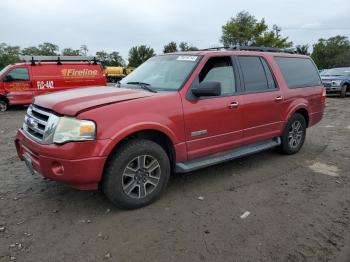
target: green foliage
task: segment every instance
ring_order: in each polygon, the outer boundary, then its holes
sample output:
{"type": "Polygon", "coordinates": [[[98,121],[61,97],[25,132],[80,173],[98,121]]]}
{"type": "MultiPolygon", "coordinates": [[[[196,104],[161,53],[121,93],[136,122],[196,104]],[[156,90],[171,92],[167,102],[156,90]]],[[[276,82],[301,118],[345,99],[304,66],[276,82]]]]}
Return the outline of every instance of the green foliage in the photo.
{"type": "Polygon", "coordinates": [[[80,50],[78,50],[70,48],[64,48],[62,51],[62,55],[67,56],[79,56],[80,52],[80,50]]]}
{"type": "Polygon", "coordinates": [[[59,47],[56,45],[48,42],[44,42],[44,43],[39,45],[38,48],[40,51],[40,55],[47,56],[53,56],[58,55],[58,53],[59,47]]]}
{"type": "Polygon", "coordinates": [[[132,67],[136,67],[155,55],[154,49],[145,45],[139,45],[141,46],[136,46],[132,47],[129,51],[129,56],[128,58],[129,64],[128,66],[132,67]]]}
{"type": "Polygon", "coordinates": [[[172,41],[171,42],[164,46],[163,53],[171,53],[176,52],[178,51],[176,42],[172,41]]]}
{"type": "Polygon", "coordinates": [[[11,46],[4,43],[0,43],[0,69],[1,69],[10,64],[16,63],[19,62],[20,47],[18,46],[11,46]]]}
{"type": "Polygon", "coordinates": [[[297,45],[296,48],[296,53],[304,55],[310,55],[309,50],[308,52],[309,46],[310,45],[306,44],[304,45],[297,45]]]}
{"type": "Polygon", "coordinates": [[[37,55],[41,55],[41,52],[39,48],[34,46],[29,46],[31,47],[24,48],[21,52],[22,55],[29,55],[33,56],[37,55]]]}
{"type": "Polygon", "coordinates": [[[240,11],[236,16],[231,18],[226,24],[222,26],[222,36],[220,40],[224,46],[244,45],[263,46],[282,48],[292,47],[293,42],[288,41],[288,37],[283,38],[280,33],[281,32],[281,28],[274,24],[272,30],[269,30],[263,18],[258,22],[256,18],[245,11],[240,11]]]}
{"type": "Polygon", "coordinates": [[[119,52],[114,51],[110,53],[108,53],[104,51],[100,51],[96,52],[96,58],[97,58],[101,61],[104,66],[124,66],[125,64],[124,60],[122,58],[119,54],[119,52]]]}
{"type": "Polygon", "coordinates": [[[125,66],[125,62],[121,55],[120,56],[119,52],[114,51],[109,54],[110,61],[109,62],[111,66],[125,66]]]}
{"type": "Polygon", "coordinates": [[[187,42],[181,42],[179,45],[180,51],[197,51],[198,49],[197,47],[189,45],[187,42]]]}
{"type": "Polygon", "coordinates": [[[323,69],[335,67],[343,67],[350,66],[350,44],[347,36],[343,36],[338,35],[327,39],[319,39],[317,43],[313,45],[313,51],[311,56],[315,62],[318,67],[319,68],[323,69]]]}
{"type": "Polygon", "coordinates": [[[87,45],[83,44],[82,46],[81,44],[80,51],[80,55],[83,56],[87,56],[88,55],[88,51],[89,51],[87,47],[87,45]]]}

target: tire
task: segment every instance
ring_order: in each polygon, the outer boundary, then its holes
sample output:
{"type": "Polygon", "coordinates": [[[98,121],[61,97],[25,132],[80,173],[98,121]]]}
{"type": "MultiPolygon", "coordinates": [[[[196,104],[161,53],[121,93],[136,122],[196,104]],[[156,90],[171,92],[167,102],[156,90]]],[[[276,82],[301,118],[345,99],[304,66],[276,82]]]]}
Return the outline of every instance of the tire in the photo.
{"type": "Polygon", "coordinates": [[[345,98],[346,97],[347,85],[344,84],[341,89],[340,96],[341,98],[345,98]]]}
{"type": "Polygon", "coordinates": [[[282,153],[290,155],[299,152],[304,143],[306,134],[306,121],[304,117],[300,114],[299,113],[295,113],[290,119],[287,124],[285,128],[281,137],[281,144],[280,148],[282,152],[282,153]]]}
{"type": "Polygon", "coordinates": [[[102,189],[110,201],[118,207],[124,209],[133,209],[142,207],[150,204],[156,200],[165,189],[170,177],[170,163],[168,155],[160,145],[152,141],[143,139],[135,139],[124,144],[111,155],[106,167],[102,184],[102,189]]]}
{"type": "Polygon", "coordinates": [[[7,101],[1,99],[0,102],[0,112],[4,112],[8,109],[8,105],[7,101]]]}

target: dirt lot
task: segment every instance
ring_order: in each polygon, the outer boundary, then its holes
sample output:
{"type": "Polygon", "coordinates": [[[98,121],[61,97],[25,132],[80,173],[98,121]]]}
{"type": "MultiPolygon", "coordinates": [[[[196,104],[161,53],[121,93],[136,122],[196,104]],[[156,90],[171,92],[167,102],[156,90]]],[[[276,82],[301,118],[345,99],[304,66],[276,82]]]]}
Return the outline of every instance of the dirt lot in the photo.
{"type": "Polygon", "coordinates": [[[159,201],[149,207],[132,211],[122,211],[114,208],[100,192],[87,192],[74,190],[62,185],[29,174],[24,164],[17,159],[13,143],[16,130],[21,125],[25,112],[24,108],[16,108],[0,115],[0,261],[87,261],[317,261],[350,261],[350,99],[329,98],[327,104],[326,114],[323,121],[315,127],[308,129],[306,142],[300,154],[285,157],[273,150],[185,175],[178,175],[172,179],[166,192],[159,201]],[[242,220],[241,216],[247,210],[251,214],[242,220]]]}

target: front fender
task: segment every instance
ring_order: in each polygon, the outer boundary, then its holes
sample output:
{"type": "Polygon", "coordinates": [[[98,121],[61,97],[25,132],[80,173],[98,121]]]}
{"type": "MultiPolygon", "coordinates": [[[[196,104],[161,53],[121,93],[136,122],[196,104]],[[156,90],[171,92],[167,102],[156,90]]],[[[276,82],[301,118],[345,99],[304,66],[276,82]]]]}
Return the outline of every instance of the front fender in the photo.
{"type": "Polygon", "coordinates": [[[111,142],[104,148],[103,149],[101,153],[102,156],[108,156],[118,143],[119,143],[125,138],[130,135],[141,131],[148,130],[157,131],[162,133],[166,135],[171,141],[173,145],[177,144],[178,143],[178,139],[172,130],[171,130],[167,127],[158,123],[152,122],[144,122],[140,123],[136,123],[125,128],[119,131],[111,138],[111,142]]]}

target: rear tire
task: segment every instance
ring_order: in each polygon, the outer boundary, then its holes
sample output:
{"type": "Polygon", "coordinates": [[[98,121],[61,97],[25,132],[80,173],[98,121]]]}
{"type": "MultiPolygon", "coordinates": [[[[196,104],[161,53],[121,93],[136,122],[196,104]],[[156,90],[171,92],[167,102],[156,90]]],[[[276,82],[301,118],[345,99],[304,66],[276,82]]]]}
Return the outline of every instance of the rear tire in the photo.
{"type": "Polygon", "coordinates": [[[301,148],[302,147],[305,140],[306,132],[306,121],[304,117],[299,113],[295,113],[290,119],[287,124],[285,128],[281,137],[281,144],[280,148],[283,154],[288,154],[288,155],[297,153],[301,148]]]}
{"type": "Polygon", "coordinates": [[[341,98],[345,98],[346,97],[347,85],[343,85],[341,89],[340,96],[341,98]]]}
{"type": "Polygon", "coordinates": [[[5,112],[8,108],[8,104],[6,100],[0,99],[0,112],[5,112]]]}
{"type": "Polygon", "coordinates": [[[150,204],[158,198],[164,190],[168,182],[170,175],[170,162],[167,154],[163,148],[158,144],[153,141],[142,139],[131,141],[121,145],[112,155],[109,160],[104,174],[104,178],[102,182],[102,188],[105,194],[113,204],[124,209],[133,209],[142,207],[150,204]]]}

